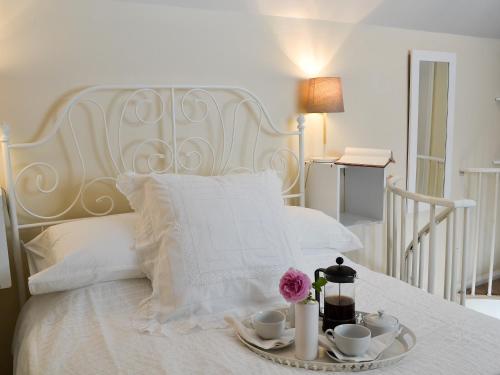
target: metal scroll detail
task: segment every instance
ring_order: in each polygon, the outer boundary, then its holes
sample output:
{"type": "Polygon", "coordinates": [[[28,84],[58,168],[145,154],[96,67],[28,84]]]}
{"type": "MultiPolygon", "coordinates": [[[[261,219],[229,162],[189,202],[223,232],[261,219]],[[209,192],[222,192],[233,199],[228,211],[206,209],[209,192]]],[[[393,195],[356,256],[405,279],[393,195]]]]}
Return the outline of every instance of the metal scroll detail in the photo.
{"type": "Polygon", "coordinates": [[[299,126],[297,131],[288,132],[277,129],[259,100],[247,90],[230,87],[150,86],[96,86],[81,91],[64,108],[59,118],[46,136],[32,143],[9,144],[9,151],[38,147],[50,142],[67,126],[71,135],[65,145],[76,157],[76,165],[70,165],[79,181],[72,181],[76,191],[66,206],[51,215],[40,213],[34,208],[32,196],[25,201],[20,181],[31,187],[31,193],[37,193],[49,198],[63,188],[60,173],[56,164],[45,161],[38,161],[26,164],[12,178],[17,203],[27,216],[44,221],[60,219],[77,207],[93,217],[111,214],[117,206],[113,194],[100,194],[92,199],[94,204],[89,205],[89,191],[100,184],[115,185],[117,176],[124,172],[147,173],[190,173],[216,175],[244,172],[254,172],[268,168],[276,169],[284,182],[283,191],[284,197],[292,197],[292,192],[298,185],[303,170],[298,153],[287,147],[275,147],[270,150],[262,146],[263,134],[284,137],[303,137],[303,128],[299,126]],[[97,156],[83,153],[93,148],[83,148],[81,138],[87,128],[74,118],[74,109],[81,106],[93,113],[91,127],[100,127],[104,135],[100,142],[105,146],[98,152],[107,158],[108,172],[98,176],[90,172],[89,158],[97,156]],[[95,97],[102,92],[118,92],[124,100],[113,108],[102,103],[95,97]],[[242,111],[247,113],[246,120],[242,120],[242,111]],[[117,114],[117,121],[113,121],[113,113],[117,114]],[[245,161],[239,154],[244,151],[245,161]],[[148,137],[151,132],[158,136],[148,137]]]}

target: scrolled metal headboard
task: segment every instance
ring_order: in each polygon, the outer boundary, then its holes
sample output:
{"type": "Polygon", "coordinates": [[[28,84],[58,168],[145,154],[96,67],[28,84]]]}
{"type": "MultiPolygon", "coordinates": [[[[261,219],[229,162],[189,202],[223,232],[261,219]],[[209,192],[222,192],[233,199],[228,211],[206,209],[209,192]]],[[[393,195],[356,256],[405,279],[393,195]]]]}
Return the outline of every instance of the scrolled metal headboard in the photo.
{"type": "Polygon", "coordinates": [[[244,88],[228,86],[166,85],[100,85],[81,90],[66,103],[47,134],[34,142],[13,144],[9,142],[10,127],[4,124],[0,129],[0,143],[2,147],[13,243],[13,250],[20,302],[27,300],[22,260],[19,231],[28,228],[42,227],[86,216],[102,216],[120,211],[115,205],[119,192],[102,193],[96,186],[104,184],[113,190],[117,175],[129,171],[140,173],[190,173],[210,175],[219,175],[244,171],[254,172],[266,168],[276,168],[283,177],[283,197],[287,199],[297,198],[300,205],[304,205],[304,117],[297,117],[297,131],[282,131],[275,125],[261,101],[252,93],[244,88]],[[33,149],[53,143],[57,137],[64,149],[59,153],[50,149],[36,161],[25,161],[38,154],[33,149]],[[52,212],[46,213],[40,211],[40,196],[53,201],[52,212]],[[12,165],[12,156],[24,150],[31,152],[22,154],[21,165],[12,165]],[[57,205],[53,197],[70,196],[63,206],[57,205]],[[275,137],[286,137],[291,141],[285,146],[281,142],[277,148],[275,137]],[[90,190],[94,190],[93,202],[96,207],[89,207],[90,190]],[[64,168],[71,177],[64,180],[59,172],[64,168]],[[64,139],[63,129],[69,131],[64,139]],[[83,125],[91,126],[86,132],[83,125]],[[48,155],[51,161],[42,160],[48,155]],[[93,146],[84,147],[90,141],[93,146]]]}

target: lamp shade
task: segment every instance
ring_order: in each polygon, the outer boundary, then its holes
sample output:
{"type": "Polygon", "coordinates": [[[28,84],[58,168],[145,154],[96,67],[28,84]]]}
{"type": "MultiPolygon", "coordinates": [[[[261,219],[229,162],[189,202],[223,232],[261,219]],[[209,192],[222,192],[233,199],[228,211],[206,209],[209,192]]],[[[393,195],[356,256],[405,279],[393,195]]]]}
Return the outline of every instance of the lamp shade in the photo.
{"type": "Polygon", "coordinates": [[[319,77],[309,79],[303,82],[300,98],[302,110],[308,113],[329,113],[344,112],[343,96],[341,78],[339,77],[319,77]]]}

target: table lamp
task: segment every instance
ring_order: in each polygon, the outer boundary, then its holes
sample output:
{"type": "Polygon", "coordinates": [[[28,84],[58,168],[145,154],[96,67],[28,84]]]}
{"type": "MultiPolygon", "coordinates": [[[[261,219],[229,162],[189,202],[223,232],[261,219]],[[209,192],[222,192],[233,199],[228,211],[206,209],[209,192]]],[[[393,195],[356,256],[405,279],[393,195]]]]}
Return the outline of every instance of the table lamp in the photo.
{"type": "Polygon", "coordinates": [[[342,85],[340,77],[319,77],[315,78],[311,78],[303,82],[301,90],[301,95],[300,102],[302,109],[305,113],[323,113],[323,155],[320,157],[313,157],[312,159],[317,162],[334,162],[336,158],[326,156],[327,134],[327,113],[333,113],[344,112],[342,85]]]}

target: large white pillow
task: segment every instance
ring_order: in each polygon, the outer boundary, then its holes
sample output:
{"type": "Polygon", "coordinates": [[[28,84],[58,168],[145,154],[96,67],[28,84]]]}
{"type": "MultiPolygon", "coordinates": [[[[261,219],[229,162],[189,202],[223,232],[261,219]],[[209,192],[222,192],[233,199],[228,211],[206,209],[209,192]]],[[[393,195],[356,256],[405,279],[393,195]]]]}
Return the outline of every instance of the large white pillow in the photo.
{"type": "Polygon", "coordinates": [[[126,174],[119,177],[117,186],[128,198],[132,207],[140,215],[136,235],[136,248],[142,260],[143,270],[151,280],[153,291],[149,299],[143,303],[143,310],[149,320],[148,330],[158,328],[157,324],[180,318],[185,322],[202,327],[225,311],[249,308],[256,309],[263,305],[280,302],[278,287],[280,278],[287,269],[296,265],[301,255],[297,241],[286,222],[284,205],[280,190],[281,182],[273,170],[252,174],[241,174],[211,177],[180,175],[140,175],[126,174]]]}
{"type": "MultiPolygon", "coordinates": [[[[31,294],[39,294],[72,289],[89,285],[97,282],[140,277],[144,277],[136,252],[131,250],[134,244],[134,228],[138,216],[134,213],[89,218],[51,226],[37,237],[25,245],[29,263],[31,276],[29,280],[31,294]]],[[[358,238],[336,220],[319,211],[300,207],[286,206],[287,219],[298,239],[301,247],[306,253],[317,249],[334,250],[341,252],[362,248],[358,238]]]]}
{"type": "Polygon", "coordinates": [[[288,221],[297,235],[300,245],[303,250],[316,249],[332,249],[341,252],[346,252],[363,248],[363,245],[357,236],[343,225],[333,218],[318,210],[308,208],[293,206],[286,207],[288,221]]]}
{"type": "Polygon", "coordinates": [[[39,294],[72,289],[89,285],[98,282],[130,278],[145,277],[140,268],[136,253],[131,248],[134,243],[134,229],[137,218],[136,213],[127,213],[79,220],[55,225],[50,227],[25,245],[27,252],[30,268],[29,287],[31,294],[39,294]]]}

